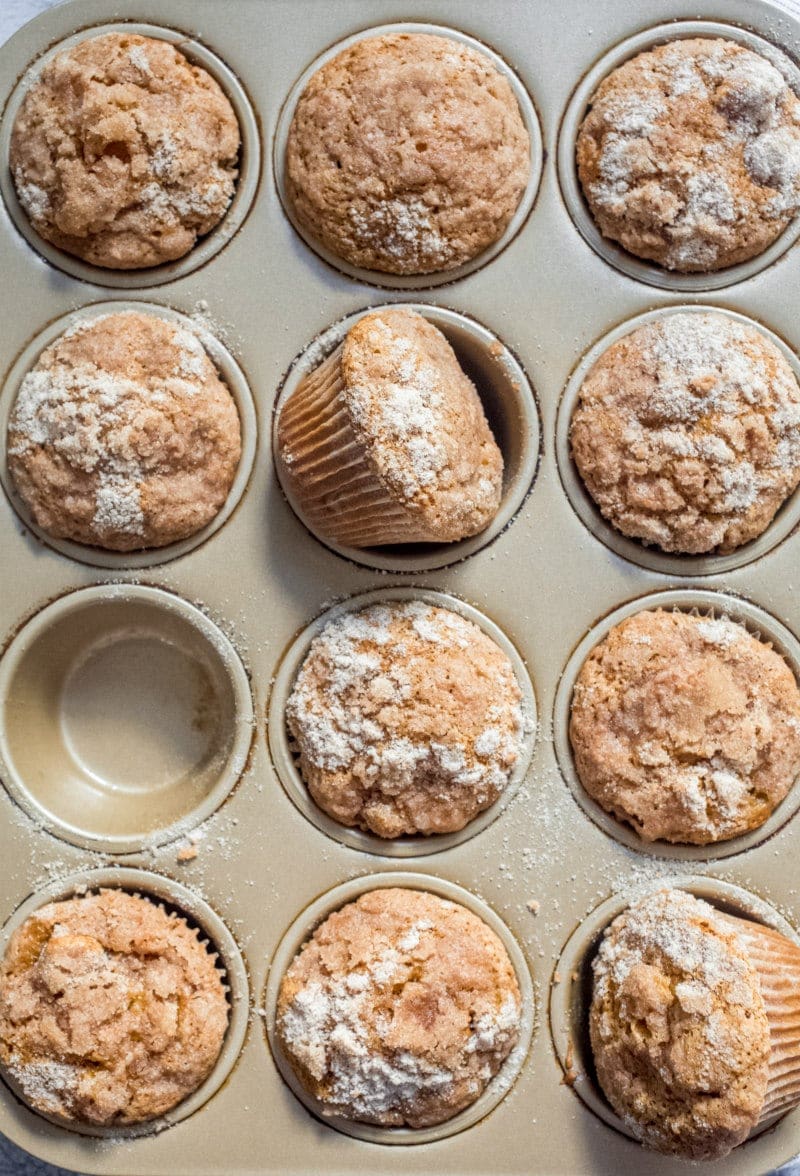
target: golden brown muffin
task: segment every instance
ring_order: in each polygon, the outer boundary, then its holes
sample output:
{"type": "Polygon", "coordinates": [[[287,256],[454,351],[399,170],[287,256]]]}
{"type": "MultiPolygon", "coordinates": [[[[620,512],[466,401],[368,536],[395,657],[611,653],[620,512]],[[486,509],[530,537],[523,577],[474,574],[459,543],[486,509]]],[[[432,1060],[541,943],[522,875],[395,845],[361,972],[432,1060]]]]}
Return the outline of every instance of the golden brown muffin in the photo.
{"type": "Polygon", "coordinates": [[[206,526],[224,505],[235,476],[241,452],[241,430],[236,404],[196,335],[185,327],[149,313],[125,312],[98,317],[68,330],[45,350],[22,383],[10,419],[8,435],[8,467],[17,490],[39,526],[51,536],[118,551],[161,547],[190,536],[206,526]]]}
{"type": "Polygon", "coordinates": [[[713,272],[759,255],[779,236],[800,207],[800,101],[777,68],[760,55],[729,40],[695,38],[675,41],[644,52],[621,65],[605,78],[593,97],[577,138],[578,173],[584,194],[601,233],[635,255],[680,272],[713,272]]]}
{"type": "Polygon", "coordinates": [[[376,605],[332,619],[314,640],[302,664],[287,705],[287,723],[300,751],[300,770],[315,802],[335,820],[389,838],[409,834],[438,834],[457,831],[499,798],[519,757],[524,726],[520,688],[508,657],[477,625],[449,610],[416,601],[376,605]]]}
{"type": "Polygon", "coordinates": [[[380,889],[369,892],[328,917],[299,952],[283,977],[278,1000],[277,1026],[282,1048],[303,1086],[321,1103],[322,1113],[385,1126],[424,1127],[443,1122],[476,1101],[510,1053],[519,1035],[521,1001],[516,976],[503,944],[482,920],[461,906],[425,892],[403,889],[380,889]]]}
{"type": "Polygon", "coordinates": [[[789,666],[777,652],[733,620],[646,609],[615,626],[587,657],[576,680],[571,709],[569,733],[578,775],[588,794],[617,819],[629,823],[645,841],[663,840],[704,845],[729,839],[759,827],[782,801],[800,773],[800,689],[789,666]]]}
{"type": "Polygon", "coordinates": [[[453,542],[483,531],[499,510],[502,491],[503,459],[487,421],[476,389],[461,367],[445,336],[419,313],[404,308],[367,313],[350,328],[342,345],[300,384],[281,409],[278,427],[278,452],[287,486],[309,524],[330,540],[353,547],[420,542],[453,542]]]}
{"type": "Polygon", "coordinates": [[[25,920],[11,938],[0,971],[0,1061],[8,1077],[33,1109],[68,1122],[99,1126],[125,1126],[162,1116],[198,1088],[210,1073],[219,1054],[228,1025],[228,1003],[215,957],[184,921],[149,900],[117,890],[104,891],[46,905],[25,920]]]}
{"type": "Polygon", "coordinates": [[[635,329],[604,351],[584,380],[570,427],[571,452],[585,485],[606,519],[624,535],[678,553],[730,552],[761,535],[800,480],[800,386],[782,352],[756,329],[722,314],[678,312],[635,329]]]}
{"type": "Polygon", "coordinates": [[[708,1160],[721,1158],[746,1139],[754,1128],[800,1102],[800,1001],[796,995],[800,976],[800,948],[780,933],[747,919],[728,917],[685,891],[665,889],[637,901],[608,926],[593,965],[594,983],[590,1017],[591,1044],[598,1081],[610,1103],[636,1137],[652,1149],[686,1158],[708,1160]]]}
{"type": "Polygon", "coordinates": [[[314,73],[299,100],[290,127],[286,152],[287,194],[300,225],[330,251],[355,266],[393,274],[424,274],[453,269],[474,258],[502,236],[518,205],[530,175],[530,141],[511,86],[486,55],[446,37],[415,33],[364,38],[338,54],[314,73]]]}
{"type": "Polygon", "coordinates": [[[130,33],[113,32],[89,38],[60,53],[42,67],[20,107],[11,135],[10,164],[19,201],[38,234],[59,248],[97,266],[127,270],[157,265],[182,257],[222,219],[233,196],[241,135],[235,113],[216,81],[170,43],[130,33]]]}

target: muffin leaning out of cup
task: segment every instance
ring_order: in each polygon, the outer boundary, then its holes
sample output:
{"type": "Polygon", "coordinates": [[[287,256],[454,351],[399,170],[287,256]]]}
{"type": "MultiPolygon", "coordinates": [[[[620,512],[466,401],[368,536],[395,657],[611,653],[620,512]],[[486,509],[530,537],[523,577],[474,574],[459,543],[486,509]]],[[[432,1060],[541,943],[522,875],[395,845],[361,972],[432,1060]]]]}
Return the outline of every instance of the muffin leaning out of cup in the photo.
{"type": "Polygon", "coordinates": [[[462,369],[446,337],[420,314],[403,308],[370,313],[358,320],[335,351],[299,384],[282,408],[278,424],[277,456],[287,492],[300,517],[321,537],[344,546],[359,548],[394,544],[454,542],[479,533],[489,525],[500,507],[504,462],[474,385],[462,369]]]}
{"type": "Polygon", "coordinates": [[[786,936],[748,918],[730,916],[681,889],[665,889],[637,900],[608,926],[593,965],[593,992],[590,1015],[591,1046],[598,1080],[606,1098],[637,1139],[656,1151],[695,1160],[720,1159],[761,1127],[800,1103],[800,947],[786,936]]]}

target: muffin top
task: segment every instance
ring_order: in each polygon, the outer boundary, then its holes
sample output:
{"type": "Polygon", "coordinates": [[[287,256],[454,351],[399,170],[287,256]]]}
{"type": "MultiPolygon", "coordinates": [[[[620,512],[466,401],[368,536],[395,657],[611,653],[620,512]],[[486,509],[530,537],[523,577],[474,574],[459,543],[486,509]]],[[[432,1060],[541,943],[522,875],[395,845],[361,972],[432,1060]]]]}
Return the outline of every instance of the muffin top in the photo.
{"type": "Polygon", "coordinates": [[[578,775],[585,790],[611,815],[632,825],[642,839],[707,844],[738,836],[761,825],[785,796],[800,772],[800,689],[788,665],[772,647],[749,633],[741,624],[722,617],[716,619],[679,612],[645,610],[617,624],[584,661],[574,687],[569,732],[578,775]]]}
{"type": "Polygon", "coordinates": [[[299,672],[287,705],[287,723],[300,751],[300,771],[316,803],[335,820],[385,837],[455,832],[499,798],[519,757],[524,726],[520,688],[508,657],[478,625],[445,608],[415,601],[373,605],[330,621],[312,643],[299,672]]]}
{"type": "Polygon", "coordinates": [[[577,162],[581,186],[601,233],[638,256],[680,272],[707,272],[719,270],[761,254],[779,235],[800,208],[800,101],[780,71],[762,56],[729,40],[697,38],[674,41],[644,52],[618,67],[604,79],[593,98],[577,138],[577,162]]]}
{"type": "Polygon", "coordinates": [[[665,889],[636,902],[610,924],[593,963],[594,983],[590,1017],[591,1044],[598,1080],[611,1105],[641,1142],[659,1151],[694,1159],[719,1159],[744,1140],[758,1122],[767,1089],[770,1032],[757,973],[732,923],[720,917],[713,907],[683,891],[665,889]]]}
{"type": "Polygon", "coordinates": [[[572,455],[588,491],[607,520],[623,534],[670,552],[688,553],[729,552],[760,535],[800,480],[800,386],[784,355],[758,329],[719,313],[675,313],[639,327],[613,344],[600,356],[583,382],[570,429],[572,455]]]}
{"type": "Polygon", "coordinates": [[[363,38],[338,54],[314,73],[298,101],[289,132],[286,153],[287,194],[301,226],[332,252],[352,265],[393,274],[422,274],[453,269],[474,258],[503,234],[519,203],[530,174],[530,141],[511,86],[485,54],[443,36],[415,33],[363,38]]]}
{"type": "Polygon", "coordinates": [[[516,976],[503,944],[483,921],[464,907],[426,892],[404,889],[377,889],[329,915],[297,955],[283,978],[278,999],[277,1025],[283,1048],[303,1086],[324,1105],[324,1113],[384,1126],[424,1127],[445,1121],[475,1101],[499,1069],[518,1039],[521,1003],[516,976]]]}
{"type": "Polygon", "coordinates": [[[70,328],[45,349],[21,385],[11,415],[8,434],[8,466],[17,490],[38,525],[51,536],[118,551],[164,546],[193,534],[212,521],[227,498],[242,451],[237,405],[193,331],[151,313],[123,312],[98,317],[70,328]]]}
{"type": "Polygon", "coordinates": [[[11,938],[0,971],[0,1060],[8,1076],[31,1107],[55,1118],[99,1126],[134,1124],[164,1114],[200,1086],[216,1063],[228,1025],[228,1004],[216,959],[184,921],[149,900],[114,889],[45,905],[24,921],[11,938]]]}
{"type": "Polygon", "coordinates": [[[234,111],[216,81],[170,43],[130,33],[113,32],[89,38],[57,54],[41,68],[26,95],[13,125],[10,148],[10,164],[19,201],[38,234],[59,248],[95,265],[125,270],[153,266],[182,257],[224,217],[234,191],[241,134],[234,111]]]}
{"type": "Polygon", "coordinates": [[[413,515],[419,516],[431,540],[448,541],[481,532],[498,511],[502,492],[503,458],[485,416],[479,395],[443,334],[416,311],[388,310],[365,315],[350,329],[344,343],[341,360],[344,395],[353,429],[364,447],[371,466],[386,489],[413,515]]]}

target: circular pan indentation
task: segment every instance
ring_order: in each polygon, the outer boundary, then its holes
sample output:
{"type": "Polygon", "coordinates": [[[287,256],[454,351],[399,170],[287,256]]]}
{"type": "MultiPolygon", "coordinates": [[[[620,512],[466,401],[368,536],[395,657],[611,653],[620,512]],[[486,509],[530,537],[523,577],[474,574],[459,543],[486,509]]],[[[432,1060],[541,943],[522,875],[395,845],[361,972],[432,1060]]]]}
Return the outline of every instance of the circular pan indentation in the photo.
{"type": "Polygon", "coordinates": [[[413,22],[393,22],[360,31],[334,44],[316,58],[299,77],[289,92],[280,113],[274,138],[273,163],[276,186],[285,215],[299,236],[314,253],[333,268],[361,282],[386,289],[421,290],[455,282],[483,267],[504,251],[524,225],[533,208],[540,184],[544,157],[540,124],[534,104],[520,78],[501,56],[480,41],[458,30],[438,24],[413,22]],[[287,196],[285,166],[286,147],[290,128],[297,104],[310,79],[319,69],[356,42],[390,34],[424,34],[449,38],[486,57],[511,86],[530,140],[530,169],[528,182],[516,210],[504,232],[497,240],[474,258],[458,267],[437,273],[414,275],[398,275],[354,266],[328,249],[298,222],[287,196]]]}
{"type": "Polygon", "coordinates": [[[12,639],[0,661],[0,775],[9,794],[35,820],[59,838],[82,847],[119,855],[164,843],[210,816],[223,802],[243,772],[252,742],[254,713],[247,673],[231,642],[199,608],[164,590],[129,584],[109,584],[80,589],[55,600],[32,617],[12,639]]]}
{"type": "MultiPolygon", "coordinates": [[[[606,929],[615,918],[630,906],[631,902],[666,886],[687,891],[727,914],[752,920],[769,926],[796,942],[800,942],[792,926],[767,902],[739,886],[716,878],[688,874],[682,876],[662,879],[635,893],[615,894],[604,901],[579,923],[566,942],[556,965],[549,995],[549,1026],[554,1050],[570,1086],[588,1109],[608,1126],[631,1139],[635,1139],[633,1132],[614,1111],[602,1091],[596,1076],[589,1035],[589,1012],[592,994],[592,965],[606,929]]],[[[775,1118],[758,1126],[748,1138],[753,1139],[776,1124],[775,1118]]],[[[796,1142],[789,1141],[792,1155],[796,1149],[796,1142]]]]}
{"type": "Polygon", "coordinates": [[[164,1115],[149,1121],[128,1126],[105,1127],[64,1121],[29,1107],[21,1092],[8,1074],[2,1072],[2,1079],[15,1096],[36,1116],[72,1133],[109,1139],[136,1138],[155,1134],[189,1117],[211,1099],[225,1082],[236,1064],[246,1037],[249,1018],[249,985],[246,965],[235,939],[219,915],[198,895],[172,879],[143,869],[114,867],[80,872],[51,882],[36,891],[17,908],[0,931],[0,959],[4,955],[11,937],[25,920],[46,904],[105,889],[117,888],[151,900],[182,917],[195,928],[216,954],[222,967],[229,1006],[229,1023],[219,1056],[210,1074],[197,1089],[164,1115]]]}
{"type": "Polygon", "coordinates": [[[541,433],[538,406],[531,385],[518,359],[491,331],[473,319],[449,309],[420,303],[393,303],[370,307],[353,313],[328,327],[293,361],[279,391],[273,414],[273,453],[275,469],[282,492],[300,522],[326,547],[352,562],[378,570],[413,573],[447,567],[471,556],[494,541],[513,521],[533,485],[538,471],[541,433]],[[282,408],[303,381],[343,340],[353,325],[367,314],[391,309],[416,311],[446,336],[461,367],[476,386],[489,425],[504,458],[502,497],[498,513],[481,533],[452,543],[394,545],[361,549],[340,545],[322,535],[306,518],[289,486],[278,447],[278,425],[282,408]]]}
{"type": "Polygon", "coordinates": [[[497,625],[472,606],[450,595],[436,591],[391,588],[366,593],[350,598],[323,612],[301,631],[284,654],[274,679],[268,705],[267,736],[271,758],[280,782],[292,803],[309,821],[330,838],[359,851],[399,859],[429,855],[451,849],[485,830],[502,812],[516,793],[529,768],[536,739],[537,711],[534,691],[523,659],[509,639],[497,625]],[[373,605],[393,601],[420,601],[453,611],[473,622],[494,641],[510,661],[522,693],[521,705],[526,722],[519,758],[504,790],[495,803],[477,815],[462,829],[452,833],[387,839],[341,824],[316,805],[300,773],[297,756],[292,752],[285,716],[286,705],[298,673],[313,641],[327,623],[345,614],[373,605]]]}
{"type": "Polygon", "coordinates": [[[557,169],[562,196],[575,227],[594,252],[615,269],[634,280],[660,289],[695,293],[721,289],[745,280],[766,269],[789,249],[800,235],[800,215],[794,218],[766,250],[749,260],[709,273],[679,273],[640,258],[601,234],[584,197],[577,170],[576,145],[579,130],[592,98],[601,82],[614,70],[638,54],[674,40],[696,38],[725,38],[752,50],[773,63],[788,80],[793,90],[800,95],[800,70],[790,58],[767,40],[751,31],[733,24],[706,20],[685,20],[661,24],[642,31],[616,45],[600,58],[586,74],[572,94],[562,119],[557,148],[557,169]]]}
{"type": "Polygon", "coordinates": [[[0,390],[0,482],[11,505],[25,526],[42,542],[63,555],[94,567],[118,569],[138,569],[158,565],[178,558],[197,548],[218,531],[235,512],[249,481],[256,453],[258,426],[254,402],[245,374],[229,351],[209,330],[186,315],[160,304],[139,301],[115,300],[92,304],[66,314],[51,322],[29,342],[13,363],[0,390]],[[51,536],[36,524],[27,505],[18,494],[9,470],[7,449],[9,422],[21,384],[44,350],[69,328],[101,317],[128,311],[154,315],[188,330],[199,339],[235,402],[241,426],[241,454],[236,474],[225,502],[214,518],[196,533],[166,546],[129,552],[117,552],[51,536]]]}
{"type": "Polygon", "coordinates": [[[756,605],[742,598],[715,591],[688,589],[675,589],[655,593],[634,599],[614,610],[590,629],[574,649],[560,677],[555,696],[553,716],[553,743],[560,771],[576,803],[586,816],[606,834],[640,855],[690,861],[713,861],[741,853],[758,845],[777,833],[796,813],[800,805],[800,785],[796,779],[783,800],[760,826],[736,837],[703,846],[644,840],[631,827],[614,817],[592,798],[582,785],[577,772],[569,736],[570,709],[575,683],[581,668],[591,651],[622,621],[643,611],[657,609],[686,612],[697,615],[725,616],[740,623],[752,634],[765,640],[782,656],[800,686],[800,642],[781,622],[756,605]]]}
{"type": "Polygon", "coordinates": [[[484,901],[458,885],[435,876],[417,873],[391,872],[369,875],[346,882],[323,894],[302,911],[284,934],[269,965],[264,1001],[267,1039],[272,1057],[284,1082],[312,1115],[326,1125],[344,1134],[367,1142],[388,1145],[409,1145],[429,1143],[455,1135],[484,1119],[506,1096],[518,1078],[529,1051],[535,1025],[535,1011],[533,985],[522,949],[503,921],[484,901]],[[463,906],[483,921],[498,936],[509,956],[519,984],[522,1010],[519,1039],[498,1073],[475,1102],[444,1123],[425,1128],[382,1127],[326,1114],[322,1105],[307,1092],[297,1078],[280,1045],[276,1028],[276,1008],[282,978],[297,953],[313,932],[330,914],[370,891],[385,888],[401,888],[421,890],[463,906]]]}
{"type": "Polygon", "coordinates": [[[556,427],[556,456],[561,483],[574,511],[592,535],[618,556],[641,567],[669,576],[705,576],[718,575],[746,565],[766,555],[790,536],[800,522],[800,488],[796,489],[783,503],[763,533],[729,553],[697,555],[668,553],[625,535],[604,518],[597,504],[588,491],[572,457],[570,442],[570,429],[573,415],[579,402],[582,385],[597,361],[611,346],[638,328],[674,314],[711,314],[722,315],[756,331],[773,345],[786,360],[800,384],[800,358],[780,337],[759,322],[733,310],[708,304],[678,304],[646,312],[627,320],[598,339],[581,359],[571,374],[559,402],[556,427]]]}
{"type": "Polygon", "coordinates": [[[212,52],[193,37],[175,30],[146,23],[116,21],[85,28],[53,45],[32,62],[9,95],[0,125],[0,192],[15,227],[32,248],[56,268],[75,278],[100,286],[130,290],[156,286],[175,281],[197,270],[222,250],[242,226],[252,206],[259,184],[261,164],[260,136],[257,120],[245,90],[236,75],[212,52]],[[232,201],[221,221],[184,256],[162,265],[135,270],[113,270],[91,264],[56,247],[37,234],[19,202],[7,162],[13,125],[26,94],[42,67],[60,52],[88,39],[114,32],[140,35],[172,43],[192,64],[202,68],[217,82],[233,108],[239,124],[241,139],[236,185],[232,201]]]}

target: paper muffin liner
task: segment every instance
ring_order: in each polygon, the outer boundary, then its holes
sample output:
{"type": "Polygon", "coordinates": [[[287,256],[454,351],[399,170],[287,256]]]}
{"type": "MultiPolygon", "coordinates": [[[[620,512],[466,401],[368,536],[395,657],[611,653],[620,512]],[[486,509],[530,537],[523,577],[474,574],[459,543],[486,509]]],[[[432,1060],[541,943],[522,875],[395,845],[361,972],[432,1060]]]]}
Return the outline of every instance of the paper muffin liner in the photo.
{"type": "Polygon", "coordinates": [[[330,356],[303,380],[281,410],[278,429],[279,448],[288,490],[296,501],[298,512],[310,526],[338,544],[359,548],[383,545],[434,541],[422,522],[391,496],[371,466],[366,447],[356,436],[346,404],[341,362],[344,344],[340,344],[330,356]]]}
{"type": "Polygon", "coordinates": [[[758,975],[770,1031],[770,1052],[767,1089],[758,1124],[784,1113],[800,1103],[800,947],[783,935],[766,926],[749,920],[726,916],[725,921],[729,923],[745,946],[748,956],[758,975]]]}

